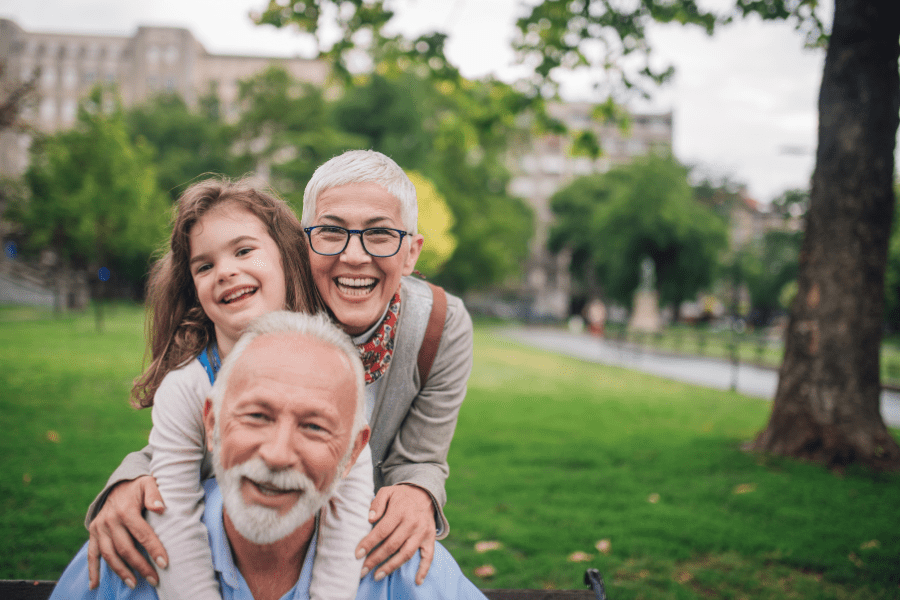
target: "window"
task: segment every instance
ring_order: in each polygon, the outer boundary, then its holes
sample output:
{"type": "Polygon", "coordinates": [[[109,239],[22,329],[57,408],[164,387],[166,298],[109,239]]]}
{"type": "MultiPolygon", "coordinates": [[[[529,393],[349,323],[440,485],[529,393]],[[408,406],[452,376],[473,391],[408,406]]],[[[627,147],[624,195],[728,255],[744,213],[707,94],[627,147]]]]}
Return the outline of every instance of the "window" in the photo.
{"type": "Polygon", "coordinates": [[[76,71],[74,67],[69,66],[64,69],[63,76],[63,83],[66,88],[69,89],[73,88],[77,82],[77,75],[76,71]]]}
{"type": "Polygon", "coordinates": [[[53,67],[49,66],[43,66],[42,69],[42,73],[41,77],[42,83],[45,87],[49,87],[55,85],[56,81],[56,71],[53,67]]]}
{"type": "Polygon", "coordinates": [[[41,102],[40,109],[40,119],[46,123],[50,123],[56,118],[56,107],[55,102],[51,99],[46,99],[41,102]]]}
{"type": "Polygon", "coordinates": [[[76,105],[75,101],[70,99],[65,101],[62,106],[61,115],[61,119],[64,125],[69,125],[74,122],[76,113],[76,105]]]}

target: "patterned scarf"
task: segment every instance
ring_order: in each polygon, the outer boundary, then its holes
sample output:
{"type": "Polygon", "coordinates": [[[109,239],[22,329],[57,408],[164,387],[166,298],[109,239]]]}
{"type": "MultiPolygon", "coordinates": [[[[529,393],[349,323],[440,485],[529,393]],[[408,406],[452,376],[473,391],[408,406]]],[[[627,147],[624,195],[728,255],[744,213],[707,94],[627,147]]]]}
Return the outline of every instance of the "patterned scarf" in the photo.
{"type": "Polygon", "coordinates": [[[369,384],[378,380],[384,373],[390,364],[394,347],[394,340],[400,305],[400,295],[398,291],[391,301],[384,319],[367,342],[357,346],[363,363],[365,374],[365,383],[369,384]]]}

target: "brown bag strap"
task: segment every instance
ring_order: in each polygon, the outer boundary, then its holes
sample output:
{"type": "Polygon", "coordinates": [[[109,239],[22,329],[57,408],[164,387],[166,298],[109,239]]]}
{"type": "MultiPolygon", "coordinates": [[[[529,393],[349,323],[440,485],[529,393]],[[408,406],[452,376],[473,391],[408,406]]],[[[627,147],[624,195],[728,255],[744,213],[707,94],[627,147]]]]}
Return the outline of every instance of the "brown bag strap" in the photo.
{"type": "Polygon", "coordinates": [[[433,302],[429,319],[419,353],[417,362],[421,388],[424,388],[437,352],[446,318],[447,306],[446,292],[440,287],[427,282],[432,291],[433,302]]]}

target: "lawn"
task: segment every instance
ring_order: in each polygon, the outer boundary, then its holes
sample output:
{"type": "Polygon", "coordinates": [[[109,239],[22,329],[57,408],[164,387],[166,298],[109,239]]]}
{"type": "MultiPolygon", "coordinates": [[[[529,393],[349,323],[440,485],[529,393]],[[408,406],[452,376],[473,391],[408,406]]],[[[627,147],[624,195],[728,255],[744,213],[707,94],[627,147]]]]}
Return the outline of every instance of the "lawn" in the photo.
{"type": "MultiPolygon", "coordinates": [[[[765,402],[539,352],[497,339],[487,325],[476,330],[475,366],[450,455],[447,513],[452,531],[444,543],[479,587],[580,587],[584,568],[594,566],[603,573],[611,600],[676,598],[871,599],[900,599],[900,477],[851,470],[835,475],[816,466],[747,454],[740,446],[765,424],[770,406],[765,402]]],[[[139,308],[123,306],[107,313],[106,332],[96,334],[92,315],[31,320],[21,312],[0,311],[0,428],[8,433],[0,438],[0,578],[55,578],[86,537],[82,522],[85,508],[124,454],[145,444],[150,413],[129,408],[128,390],[142,363],[142,314],[139,308]]]]}

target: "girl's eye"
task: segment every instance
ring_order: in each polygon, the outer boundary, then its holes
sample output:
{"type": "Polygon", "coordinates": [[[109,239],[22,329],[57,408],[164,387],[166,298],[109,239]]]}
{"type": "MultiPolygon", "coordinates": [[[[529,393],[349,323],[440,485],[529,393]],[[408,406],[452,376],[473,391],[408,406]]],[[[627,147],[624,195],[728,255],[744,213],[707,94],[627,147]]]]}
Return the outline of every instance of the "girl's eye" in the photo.
{"type": "Polygon", "coordinates": [[[211,265],[207,263],[208,264],[203,264],[198,267],[197,269],[197,273],[199,273],[207,270],[211,268],[211,265]]]}
{"type": "Polygon", "coordinates": [[[254,249],[249,247],[247,248],[242,248],[237,251],[236,256],[242,256],[252,251],[254,249]]]}

